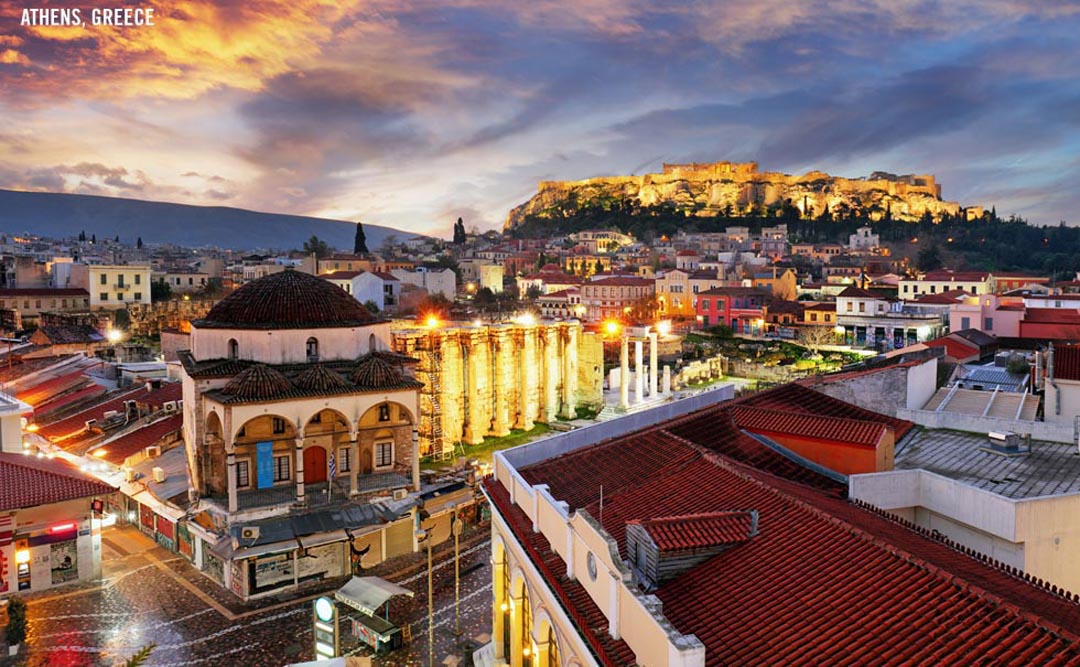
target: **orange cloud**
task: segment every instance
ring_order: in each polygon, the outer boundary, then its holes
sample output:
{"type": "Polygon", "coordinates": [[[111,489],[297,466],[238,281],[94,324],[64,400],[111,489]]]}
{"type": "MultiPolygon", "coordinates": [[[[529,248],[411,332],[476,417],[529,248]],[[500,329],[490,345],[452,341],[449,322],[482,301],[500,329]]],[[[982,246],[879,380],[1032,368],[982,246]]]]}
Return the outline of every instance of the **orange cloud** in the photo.
{"type": "Polygon", "coordinates": [[[0,64],[11,64],[30,65],[30,60],[25,55],[13,49],[7,49],[0,51],[0,64]]]}

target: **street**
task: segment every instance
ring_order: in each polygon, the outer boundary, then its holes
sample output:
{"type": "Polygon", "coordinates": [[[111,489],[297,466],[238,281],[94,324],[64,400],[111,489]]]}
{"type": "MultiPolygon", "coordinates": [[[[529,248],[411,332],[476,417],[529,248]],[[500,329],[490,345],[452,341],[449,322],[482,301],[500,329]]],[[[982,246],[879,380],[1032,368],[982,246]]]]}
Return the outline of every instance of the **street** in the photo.
{"type": "MultiPolygon", "coordinates": [[[[261,602],[257,605],[244,605],[193,568],[185,559],[158,546],[135,529],[115,527],[106,531],[103,538],[103,579],[90,584],[27,596],[29,625],[28,640],[15,660],[0,659],[0,664],[41,667],[92,667],[121,664],[145,645],[157,644],[147,664],[154,667],[207,666],[276,666],[313,659],[311,602],[321,591],[315,591],[294,600],[261,602]]],[[[410,624],[412,643],[395,652],[374,658],[373,665],[426,665],[428,661],[427,584],[426,551],[384,563],[363,573],[383,577],[416,592],[414,598],[397,598],[390,603],[390,618],[400,625],[410,624]]],[[[486,525],[463,534],[461,546],[461,611],[462,641],[478,644],[489,640],[491,620],[490,532],[486,525]]],[[[434,555],[435,663],[454,665],[462,654],[454,634],[454,573],[453,542],[437,545],[434,555]]],[[[355,655],[370,655],[370,650],[343,636],[343,650],[355,655]]]]}

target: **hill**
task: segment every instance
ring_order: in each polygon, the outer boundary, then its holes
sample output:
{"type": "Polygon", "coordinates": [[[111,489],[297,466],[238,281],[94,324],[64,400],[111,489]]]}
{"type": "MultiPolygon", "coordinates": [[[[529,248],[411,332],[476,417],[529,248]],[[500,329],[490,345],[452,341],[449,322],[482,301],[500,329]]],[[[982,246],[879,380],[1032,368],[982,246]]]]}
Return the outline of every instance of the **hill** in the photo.
{"type": "Polygon", "coordinates": [[[843,178],[815,171],[799,176],[773,172],[759,172],[756,163],[717,162],[706,164],[663,164],[662,173],[594,178],[578,181],[544,181],[539,184],[537,195],[509,212],[505,228],[514,231],[537,220],[566,218],[585,208],[612,210],[669,209],[687,216],[708,218],[750,216],[773,217],[790,208],[797,217],[813,218],[821,216],[866,217],[872,220],[890,219],[916,221],[928,216],[937,221],[947,216],[981,217],[981,207],[962,208],[958,203],[942,200],[939,186],[932,175],[896,175],[878,171],[865,178],[843,178]]]}
{"type": "MultiPolygon", "coordinates": [[[[260,212],[228,207],[210,207],[88,195],[0,190],[0,231],[8,233],[30,233],[46,237],[61,238],[77,235],[81,231],[104,238],[119,236],[123,240],[133,242],[140,236],[145,243],[174,243],[186,246],[215,246],[235,249],[270,248],[289,249],[301,247],[304,241],[314,235],[343,251],[352,251],[355,228],[354,222],[260,212]]],[[[367,245],[374,250],[391,234],[403,240],[417,235],[392,228],[364,223],[367,245]]]]}

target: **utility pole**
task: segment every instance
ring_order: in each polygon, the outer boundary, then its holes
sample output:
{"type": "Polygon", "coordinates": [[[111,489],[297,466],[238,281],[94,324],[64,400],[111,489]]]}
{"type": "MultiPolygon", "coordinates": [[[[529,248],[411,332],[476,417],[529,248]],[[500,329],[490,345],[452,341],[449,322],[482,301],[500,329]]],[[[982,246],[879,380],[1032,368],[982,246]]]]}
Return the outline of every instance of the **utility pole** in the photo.
{"type": "Polygon", "coordinates": [[[433,618],[434,614],[433,587],[432,537],[430,531],[420,528],[415,532],[415,536],[418,542],[426,542],[428,555],[427,563],[428,567],[428,622],[429,658],[428,667],[434,667],[434,631],[433,618]]]}
{"type": "Polygon", "coordinates": [[[455,640],[459,643],[462,633],[460,623],[459,607],[460,595],[459,540],[463,525],[458,514],[458,506],[455,506],[452,518],[452,530],[454,538],[455,580],[455,640]]]}

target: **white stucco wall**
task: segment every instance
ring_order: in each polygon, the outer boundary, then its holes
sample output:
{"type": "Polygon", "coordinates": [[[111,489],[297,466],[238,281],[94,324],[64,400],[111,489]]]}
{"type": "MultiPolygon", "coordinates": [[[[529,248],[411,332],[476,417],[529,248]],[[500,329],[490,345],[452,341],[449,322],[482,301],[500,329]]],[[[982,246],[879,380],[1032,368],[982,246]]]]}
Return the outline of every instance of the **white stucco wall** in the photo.
{"type": "Polygon", "coordinates": [[[377,349],[390,350],[390,324],[386,321],[365,326],[343,328],[257,330],[253,329],[212,329],[192,327],[191,339],[192,353],[197,360],[222,359],[229,357],[229,339],[235,339],[238,344],[238,358],[270,364],[307,363],[306,342],[311,336],[318,340],[320,361],[355,359],[371,350],[370,335],[375,334],[377,349]]]}

